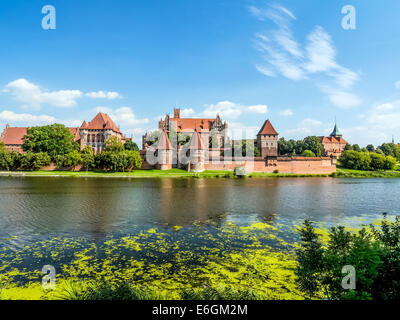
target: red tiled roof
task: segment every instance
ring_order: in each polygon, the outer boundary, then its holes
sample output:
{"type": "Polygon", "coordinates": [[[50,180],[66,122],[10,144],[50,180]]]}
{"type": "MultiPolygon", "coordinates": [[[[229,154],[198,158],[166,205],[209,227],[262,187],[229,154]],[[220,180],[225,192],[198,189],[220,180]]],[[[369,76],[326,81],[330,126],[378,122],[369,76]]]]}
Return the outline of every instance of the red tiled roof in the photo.
{"type": "Polygon", "coordinates": [[[69,128],[69,129],[71,133],[74,137],[74,141],[79,141],[80,139],[80,128],[69,128]]]}
{"type": "Polygon", "coordinates": [[[179,132],[192,132],[196,129],[199,132],[206,131],[210,131],[213,123],[214,123],[216,119],[198,118],[171,118],[170,121],[175,121],[177,125],[176,131],[179,132]]]}
{"type": "Polygon", "coordinates": [[[347,144],[347,141],[341,137],[338,137],[336,138],[332,136],[327,137],[325,136],[321,137],[320,136],[321,142],[322,143],[334,143],[347,144]]]}
{"type": "Polygon", "coordinates": [[[204,149],[203,142],[197,130],[195,130],[193,134],[189,143],[189,149],[192,150],[202,150],[204,149]]]}
{"type": "Polygon", "coordinates": [[[80,128],[85,129],[89,128],[88,127],[87,123],[85,122],[87,121],[84,121],[81,126],[80,128]]]}
{"type": "Polygon", "coordinates": [[[168,136],[165,131],[166,130],[163,130],[158,141],[158,143],[156,149],[161,150],[171,150],[173,149],[168,136]]]}
{"type": "Polygon", "coordinates": [[[270,120],[266,120],[264,124],[258,134],[259,135],[278,135],[278,133],[274,128],[271,123],[270,120]]]}
{"type": "MultiPolygon", "coordinates": [[[[1,139],[4,143],[6,145],[22,145],[23,143],[23,139],[27,132],[28,127],[6,127],[1,137],[1,139]]],[[[74,137],[74,141],[78,141],[80,138],[79,128],[68,128],[70,132],[74,137]]]]}
{"type": "Polygon", "coordinates": [[[87,129],[97,130],[110,129],[118,133],[120,133],[120,131],[108,114],[107,114],[100,112],[88,123],[87,129]]]}
{"type": "Polygon", "coordinates": [[[6,127],[1,137],[1,139],[4,143],[6,145],[22,145],[23,143],[23,138],[27,133],[27,128],[25,127],[6,127]]]}

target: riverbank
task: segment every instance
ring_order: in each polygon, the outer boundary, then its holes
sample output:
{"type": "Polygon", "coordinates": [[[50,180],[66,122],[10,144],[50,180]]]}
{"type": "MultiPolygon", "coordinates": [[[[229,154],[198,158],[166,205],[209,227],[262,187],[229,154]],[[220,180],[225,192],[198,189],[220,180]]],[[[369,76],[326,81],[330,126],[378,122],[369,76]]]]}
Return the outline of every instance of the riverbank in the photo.
{"type": "MultiPolygon", "coordinates": [[[[30,171],[0,172],[0,176],[55,177],[77,177],[88,178],[92,177],[117,178],[236,178],[236,177],[233,171],[215,171],[209,170],[198,173],[185,171],[180,169],[173,169],[169,170],[136,170],[128,172],[85,171],[74,172],[68,171],[30,171]]],[[[270,173],[256,172],[250,173],[245,177],[252,178],[302,178],[321,177],[344,178],[400,178],[400,171],[365,171],[339,168],[334,174],[300,174],[278,173],[270,173]]]]}

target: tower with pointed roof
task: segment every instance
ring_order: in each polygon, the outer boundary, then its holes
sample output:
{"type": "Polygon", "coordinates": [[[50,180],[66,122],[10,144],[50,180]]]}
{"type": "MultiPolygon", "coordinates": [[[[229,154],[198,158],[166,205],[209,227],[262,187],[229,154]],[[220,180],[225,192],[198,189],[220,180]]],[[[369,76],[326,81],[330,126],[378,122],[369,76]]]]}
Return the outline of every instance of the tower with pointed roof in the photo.
{"type": "Polygon", "coordinates": [[[196,128],[194,132],[195,133],[193,133],[189,143],[188,150],[189,159],[188,166],[188,171],[199,172],[204,171],[205,152],[207,148],[206,147],[196,128]]]}
{"type": "Polygon", "coordinates": [[[264,122],[262,127],[257,135],[257,146],[261,153],[261,157],[265,158],[270,157],[278,157],[278,146],[279,134],[274,128],[272,124],[269,119],[264,122]]]}
{"type": "Polygon", "coordinates": [[[157,158],[156,169],[163,170],[169,170],[172,168],[173,158],[173,148],[171,144],[168,136],[165,130],[164,129],[161,133],[161,134],[155,147],[157,155],[157,158]]]}
{"type": "Polygon", "coordinates": [[[339,158],[348,143],[347,141],[343,139],[343,136],[338,127],[336,120],[335,119],[335,123],[334,128],[330,135],[327,137],[324,136],[320,137],[321,144],[323,145],[323,152],[324,156],[327,156],[335,158],[339,158]]]}

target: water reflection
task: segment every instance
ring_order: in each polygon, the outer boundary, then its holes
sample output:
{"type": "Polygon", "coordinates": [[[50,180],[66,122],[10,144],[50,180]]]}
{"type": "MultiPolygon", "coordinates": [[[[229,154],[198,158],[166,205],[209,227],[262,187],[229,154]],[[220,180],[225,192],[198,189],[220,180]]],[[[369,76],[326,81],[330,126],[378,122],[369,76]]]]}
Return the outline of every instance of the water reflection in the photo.
{"type": "Polygon", "coordinates": [[[51,235],[85,236],[97,241],[113,233],[129,234],[152,227],[185,226],[197,221],[205,222],[211,220],[219,224],[230,221],[240,224],[246,224],[259,221],[273,223],[277,222],[289,225],[306,217],[319,221],[332,222],[336,223],[350,217],[368,216],[372,219],[378,217],[383,212],[394,214],[400,214],[400,204],[397,200],[400,196],[400,179],[332,179],[322,178],[300,179],[160,179],[86,178],[58,178],[0,177],[0,239],[16,235],[24,244],[51,235]]]}

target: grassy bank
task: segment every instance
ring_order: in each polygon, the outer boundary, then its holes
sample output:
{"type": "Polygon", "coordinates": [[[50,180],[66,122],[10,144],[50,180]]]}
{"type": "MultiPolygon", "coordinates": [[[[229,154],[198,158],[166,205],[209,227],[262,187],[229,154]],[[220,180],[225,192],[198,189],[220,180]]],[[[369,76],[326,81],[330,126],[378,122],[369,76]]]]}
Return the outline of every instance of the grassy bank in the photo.
{"type": "MultiPolygon", "coordinates": [[[[0,172],[0,176],[37,176],[70,177],[97,177],[136,178],[236,178],[233,171],[219,171],[209,170],[199,173],[189,172],[179,169],[173,169],[169,170],[136,170],[128,172],[85,171],[78,172],[64,171],[38,171],[0,172]]],[[[345,178],[400,178],[400,171],[366,171],[338,168],[337,172],[330,174],[300,174],[278,173],[266,173],[258,172],[250,173],[245,177],[252,178],[291,178],[322,177],[345,178]]]]}
{"type": "Polygon", "coordinates": [[[342,178],[400,178],[400,172],[399,170],[383,171],[370,171],[354,170],[350,169],[338,168],[336,173],[335,173],[331,176],[335,177],[342,178]]]}
{"type": "MultiPolygon", "coordinates": [[[[199,173],[189,172],[179,169],[172,169],[170,170],[136,170],[128,172],[85,171],[80,172],[62,171],[41,171],[0,172],[0,176],[52,176],[56,177],[60,176],[67,177],[118,177],[141,178],[161,178],[165,177],[172,178],[186,178],[184,177],[193,178],[235,178],[234,171],[221,171],[207,170],[199,173]]],[[[269,177],[271,178],[286,177],[328,177],[331,175],[325,174],[299,174],[277,173],[260,173],[257,172],[246,175],[250,178],[265,178],[269,177]]]]}

